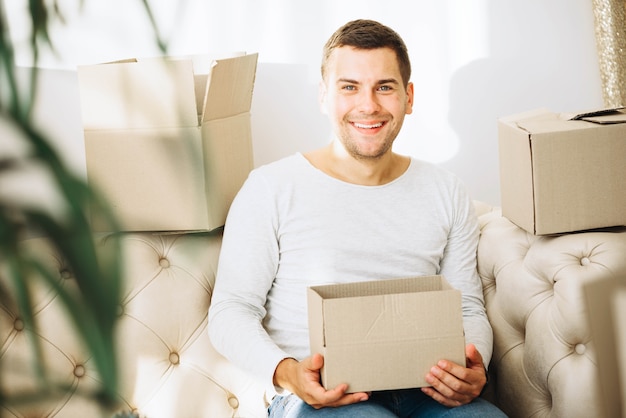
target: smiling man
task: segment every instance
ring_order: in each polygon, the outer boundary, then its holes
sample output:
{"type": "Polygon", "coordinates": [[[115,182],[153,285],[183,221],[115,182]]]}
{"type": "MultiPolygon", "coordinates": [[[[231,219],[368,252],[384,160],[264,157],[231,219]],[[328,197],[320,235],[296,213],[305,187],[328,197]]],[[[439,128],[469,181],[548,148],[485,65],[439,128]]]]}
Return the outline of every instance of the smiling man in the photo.
{"type": "Polygon", "coordinates": [[[326,59],[322,68],[323,80],[320,85],[320,100],[323,111],[327,113],[334,127],[336,139],[329,147],[310,153],[305,156],[314,166],[330,175],[352,183],[366,185],[381,185],[398,177],[407,169],[410,159],[391,152],[393,143],[402,126],[405,114],[411,114],[413,99],[413,84],[403,79],[394,50],[389,48],[361,49],[349,46],[335,48],[326,59]]]}
{"type": "Polygon", "coordinates": [[[265,380],[275,396],[269,409],[269,417],[400,417],[435,416],[501,417],[505,414],[478,396],[486,383],[486,367],[492,354],[492,332],[485,313],[482,288],[476,269],[478,227],[471,200],[457,177],[431,164],[392,152],[392,147],[406,116],[412,112],[414,96],[410,63],[404,42],[393,30],[372,20],[353,20],[337,30],[324,47],[319,101],[333,128],[334,138],[326,147],[304,154],[297,154],[254,170],[233,202],[226,224],[209,321],[209,332],[214,346],[235,364],[265,380]],[[355,281],[392,279],[440,274],[462,292],[464,327],[467,343],[464,366],[442,359],[425,376],[431,387],[368,393],[352,393],[346,383],[326,391],[320,383],[323,356],[309,351],[306,294],[307,286],[355,281]]]}

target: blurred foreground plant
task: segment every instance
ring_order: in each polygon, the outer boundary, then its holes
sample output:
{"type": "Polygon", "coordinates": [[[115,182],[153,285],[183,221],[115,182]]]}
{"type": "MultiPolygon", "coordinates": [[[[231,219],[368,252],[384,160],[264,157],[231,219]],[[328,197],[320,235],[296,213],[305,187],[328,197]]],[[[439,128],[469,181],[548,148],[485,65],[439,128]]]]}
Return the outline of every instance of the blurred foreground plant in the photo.
{"type": "MultiPolygon", "coordinates": [[[[73,390],[54,380],[43,358],[39,339],[31,337],[39,332],[34,317],[33,288],[37,281],[42,281],[55,292],[62,302],[80,340],[89,354],[92,367],[96,370],[99,381],[93,393],[80,393],[96,400],[106,410],[115,403],[118,384],[118,371],[114,337],[120,296],[120,252],[118,247],[106,260],[96,258],[96,245],[89,223],[89,211],[94,211],[109,222],[111,232],[117,230],[115,220],[103,203],[85,181],[70,170],[52,146],[50,140],[33,119],[32,112],[37,93],[38,57],[42,50],[55,51],[49,31],[54,22],[64,22],[57,0],[27,0],[30,20],[29,46],[32,53],[33,67],[21,70],[27,71],[26,81],[17,70],[15,59],[15,46],[11,38],[5,6],[5,0],[0,0],[0,262],[5,285],[0,284],[0,310],[10,306],[16,307],[25,329],[29,334],[38,384],[24,392],[6,394],[0,385],[0,406],[27,404],[56,397],[73,390]],[[26,237],[44,237],[63,260],[76,282],[75,288],[70,289],[59,281],[59,271],[53,271],[31,252],[25,251],[21,244],[26,237]],[[24,179],[34,173],[52,189],[51,198],[34,195],[31,191],[10,186],[16,183],[27,184],[24,179]]],[[[139,0],[143,3],[153,26],[154,20],[146,0],[139,0]]],[[[7,348],[3,346],[11,341],[0,341],[0,355],[7,348]]],[[[163,51],[163,40],[156,39],[163,51]]]]}

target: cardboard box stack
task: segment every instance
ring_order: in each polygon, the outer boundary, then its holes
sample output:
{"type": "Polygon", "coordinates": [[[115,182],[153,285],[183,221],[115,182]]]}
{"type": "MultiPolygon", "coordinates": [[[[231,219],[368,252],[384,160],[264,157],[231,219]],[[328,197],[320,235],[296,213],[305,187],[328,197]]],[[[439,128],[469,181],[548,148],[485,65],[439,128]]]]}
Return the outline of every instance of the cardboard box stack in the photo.
{"type": "Polygon", "coordinates": [[[503,215],[522,228],[535,235],[554,234],[608,227],[626,225],[626,112],[621,108],[575,114],[558,114],[542,109],[501,118],[498,123],[501,193],[501,203],[503,215]]]}
{"type": "Polygon", "coordinates": [[[424,378],[432,366],[443,358],[465,365],[465,344],[461,306],[461,293],[449,285],[443,276],[426,276],[406,279],[388,280],[308,287],[309,328],[311,352],[323,354],[324,358],[321,381],[325,388],[330,389],[342,383],[348,384],[350,392],[411,388],[429,386],[424,378]]]}
{"type": "MultiPolygon", "coordinates": [[[[88,182],[101,193],[126,231],[181,231],[212,230],[223,225],[230,204],[253,166],[250,118],[250,111],[258,54],[236,54],[231,58],[215,59],[208,56],[168,57],[137,59],[78,67],[78,75],[85,143],[88,182]]],[[[105,228],[94,218],[93,226],[96,232],[105,228]]]]}

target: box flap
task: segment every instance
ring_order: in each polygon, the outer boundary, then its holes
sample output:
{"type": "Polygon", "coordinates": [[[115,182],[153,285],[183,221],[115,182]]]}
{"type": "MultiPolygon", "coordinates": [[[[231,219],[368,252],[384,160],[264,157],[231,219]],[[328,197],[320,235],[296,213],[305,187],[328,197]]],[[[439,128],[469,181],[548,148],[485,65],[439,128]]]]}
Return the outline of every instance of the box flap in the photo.
{"type": "Polygon", "coordinates": [[[191,60],[172,60],[165,58],[159,59],[138,60],[134,59],[105,64],[81,66],[77,69],[83,125],[85,130],[109,129],[137,129],[198,126],[197,109],[194,88],[193,66],[191,60]]]}
{"type": "Polygon", "coordinates": [[[460,292],[455,290],[418,292],[324,300],[324,338],[326,346],[351,345],[357,343],[370,343],[390,341],[411,341],[463,335],[460,292]]]}
{"type": "Polygon", "coordinates": [[[539,117],[544,117],[549,116],[554,114],[548,108],[538,108],[536,109],[507,116],[501,117],[498,120],[502,123],[511,124],[515,125],[516,122],[521,121],[528,119],[535,119],[539,117]]]}
{"type": "Polygon", "coordinates": [[[226,54],[222,53],[218,55],[210,54],[201,54],[182,56],[174,59],[187,59],[192,61],[194,74],[195,92],[198,120],[201,123],[206,105],[208,86],[208,84],[213,67],[217,64],[217,60],[246,56],[246,52],[236,51],[226,54]]]}
{"type": "Polygon", "coordinates": [[[501,118],[500,122],[512,125],[529,133],[547,133],[561,131],[582,129],[594,127],[580,122],[591,122],[597,124],[607,124],[626,123],[626,112],[622,110],[624,107],[613,108],[575,113],[562,113],[558,114],[543,108],[501,118]],[[580,121],[576,123],[570,123],[574,121],[580,121]]]}
{"type": "Polygon", "coordinates": [[[213,67],[208,81],[204,111],[202,118],[202,122],[233,116],[246,112],[250,110],[258,57],[257,53],[240,57],[218,60],[213,67]]]}
{"type": "Polygon", "coordinates": [[[323,305],[323,301],[317,292],[310,288],[307,288],[307,303],[308,313],[309,335],[310,343],[312,352],[322,353],[325,345],[324,336],[323,305]]]}
{"type": "Polygon", "coordinates": [[[380,280],[315,286],[310,287],[324,299],[331,299],[353,297],[360,297],[393,294],[399,294],[409,292],[420,292],[441,290],[444,285],[450,286],[443,276],[435,275],[412,278],[402,279],[380,280]]]}
{"type": "Polygon", "coordinates": [[[547,131],[558,130],[562,130],[564,121],[560,119],[557,114],[545,108],[537,109],[505,117],[499,118],[499,123],[502,125],[508,125],[512,127],[526,132],[530,134],[547,131]]]}
{"type": "Polygon", "coordinates": [[[313,287],[309,289],[309,303],[316,301],[310,307],[311,313],[324,318],[322,329],[318,328],[320,324],[315,324],[311,330],[317,340],[324,340],[324,346],[351,344],[358,342],[375,342],[413,340],[446,336],[463,335],[460,291],[453,289],[442,276],[426,276],[407,279],[372,281],[313,287]]]}

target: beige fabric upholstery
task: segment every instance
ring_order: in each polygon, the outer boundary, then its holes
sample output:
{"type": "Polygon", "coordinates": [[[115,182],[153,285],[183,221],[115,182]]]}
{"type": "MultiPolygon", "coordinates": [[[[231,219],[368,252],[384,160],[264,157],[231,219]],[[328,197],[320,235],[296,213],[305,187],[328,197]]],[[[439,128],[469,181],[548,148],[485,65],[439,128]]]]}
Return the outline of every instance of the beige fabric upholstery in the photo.
{"type": "Polygon", "coordinates": [[[494,379],[494,390],[498,405],[512,417],[550,417],[585,418],[602,416],[599,382],[595,357],[596,350],[590,332],[583,289],[585,283],[600,277],[626,277],[626,229],[619,228],[601,232],[576,233],[547,237],[538,237],[527,233],[501,216],[498,209],[480,216],[481,236],[478,252],[478,268],[483,284],[489,318],[494,330],[494,353],[490,371],[494,379]]]}
{"type": "MultiPolygon", "coordinates": [[[[586,318],[580,284],[597,276],[626,275],[626,232],[597,232],[542,238],[529,235],[500,216],[499,210],[477,202],[482,231],[479,249],[479,272],[484,283],[488,312],[495,334],[491,390],[505,411],[513,417],[599,417],[598,380],[593,356],[595,352],[586,318]]],[[[266,401],[261,383],[247,376],[212,349],[206,333],[207,315],[221,240],[221,234],[160,235],[147,233],[132,233],[98,239],[102,252],[115,240],[121,240],[124,257],[124,287],[117,344],[121,361],[120,409],[134,410],[147,418],[266,417],[266,401]]],[[[93,403],[77,394],[93,386],[94,375],[89,359],[77,343],[53,292],[39,285],[35,294],[39,337],[43,343],[45,356],[58,378],[75,388],[75,393],[41,406],[0,406],[1,417],[97,417],[93,403]]],[[[15,307],[0,301],[0,377],[3,390],[13,393],[32,382],[28,334],[15,307]]],[[[59,282],[72,287],[72,276],[58,256],[48,249],[40,238],[25,243],[59,271],[59,282]]],[[[0,280],[6,277],[0,269],[0,280]]]]}
{"type": "MultiPolygon", "coordinates": [[[[109,237],[98,242],[104,252],[114,239],[121,239],[124,256],[124,285],[117,342],[121,364],[120,411],[136,411],[147,418],[265,417],[265,398],[260,383],[248,377],[212,349],[206,332],[208,310],[221,240],[221,234],[160,235],[141,233],[109,237]]],[[[68,383],[77,393],[88,389],[96,377],[85,354],[74,338],[55,294],[39,285],[35,296],[39,337],[43,343],[45,356],[58,378],[68,383]]],[[[0,307],[0,348],[1,382],[3,390],[14,393],[27,386],[31,378],[28,335],[14,306],[0,307]]],[[[55,417],[80,418],[100,416],[92,403],[81,396],[74,394],[41,406],[0,406],[0,417],[55,417]]],[[[71,274],[60,259],[39,239],[32,239],[27,245],[59,271],[59,280],[67,286],[72,286],[71,274]]]]}

